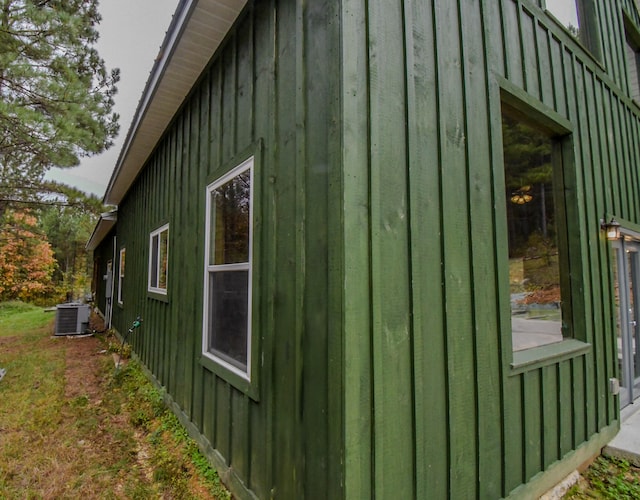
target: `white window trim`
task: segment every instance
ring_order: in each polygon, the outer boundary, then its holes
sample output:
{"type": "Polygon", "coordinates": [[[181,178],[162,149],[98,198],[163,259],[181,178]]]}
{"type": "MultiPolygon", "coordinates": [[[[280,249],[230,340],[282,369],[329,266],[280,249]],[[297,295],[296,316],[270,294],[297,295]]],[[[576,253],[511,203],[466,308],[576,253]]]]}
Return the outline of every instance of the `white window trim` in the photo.
{"type": "Polygon", "coordinates": [[[124,273],[127,272],[123,268],[123,256],[124,254],[126,259],[126,247],[122,247],[120,250],[119,255],[118,281],[118,291],[117,300],[119,305],[123,305],[123,293],[122,295],[123,287],[124,273]]]}
{"type": "Polygon", "coordinates": [[[202,352],[204,357],[209,359],[235,374],[246,380],[251,382],[252,350],[252,284],[253,280],[252,271],[253,249],[254,172],[254,157],[251,157],[206,187],[205,250],[204,265],[203,323],[202,352]],[[247,357],[246,372],[208,350],[209,333],[208,329],[209,319],[208,305],[209,301],[209,277],[211,272],[230,270],[248,270],[248,281],[247,338],[247,357]],[[214,243],[211,236],[211,195],[214,190],[228,182],[245,171],[250,171],[250,188],[249,221],[249,247],[248,262],[219,265],[209,265],[211,247],[214,243]]]}
{"type": "Polygon", "coordinates": [[[163,288],[151,286],[153,273],[155,273],[157,279],[156,280],[159,284],[161,259],[160,258],[160,244],[158,247],[157,265],[156,270],[152,269],[153,265],[153,238],[156,236],[160,237],[161,233],[167,230],[167,283],[168,281],[168,264],[169,252],[168,235],[169,225],[168,223],[150,233],[149,242],[149,261],[148,284],[148,291],[156,294],[167,295],[167,287],[163,288]]]}

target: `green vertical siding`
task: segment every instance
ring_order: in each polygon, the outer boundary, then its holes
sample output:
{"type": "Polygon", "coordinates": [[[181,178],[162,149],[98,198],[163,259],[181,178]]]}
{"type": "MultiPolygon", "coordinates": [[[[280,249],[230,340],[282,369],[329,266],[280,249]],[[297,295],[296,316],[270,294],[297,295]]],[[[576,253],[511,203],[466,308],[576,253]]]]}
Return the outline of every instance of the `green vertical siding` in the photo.
{"type": "Polygon", "coordinates": [[[345,479],[345,498],[374,498],[372,477],[374,465],[372,407],[373,399],[371,381],[372,360],[371,273],[371,260],[370,251],[371,231],[369,219],[370,207],[369,152],[370,146],[369,129],[368,76],[368,48],[360,39],[369,31],[365,14],[366,0],[343,0],[342,5],[343,33],[342,38],[343,82],[342,95],[343,135],[344,147],[342,153],[343,179],[344,201],[344,246],[350,250],[344,252],[344,269],[349,270],[344,277],[344,360],[344,408],[345,442],[344,446],[345,470],[348,475],[345,479]]]}
{"type": "Polygon", "coordinates": [[[414,237],[410,240],[413,306],[413,332],[425,332],[420,335],[413,335],[413,362],[415,397],[415,462],[416,492],[432,491],[437,494],[447,489],[449,462],[446,455],[447,445],[447,432],[431,433],[431,422],[447,420],[448,408],[445,388],[446,340],[440,333],[444,329],[443,298],[440,284],[443,280],[441,229],[440,185],[442,173],[435,167],[439,162],[438,147],[440,139],[438,132],[438,102],[435,92],[439,74],[434,70],[438,53],[435,46],[434,12],[431,5],[417,3],[405,11],[405,16],[414,26],[413,32],[405,34],[407,57],[407,99],[416,104],[407,108],[407,121],[414,125],[408,128],[408,182],[412,189],[409,209],[412,214],[409,231],[414,237]],[[432,234],[433,238],[414,238],[419,234],[432,234]],[[414,214],[430,212],[432,217],[421,217],[414,214]],[[432,384],[423,384],[423,380],[431,380],[432,384]],[[426,159],[431,168],[424,168],[426,159]]]}
{"type": "Polygon", "coordinates": [[[374,475],[380,479],[376,494],[382,497],[394,495],[407,498],[414,497],[413,428],[413,388],[411,354],[412,349],[410,301],[408,213],[409,197],[406,168],[406,128],[398,125],[405,122],[406,104],[406,90],[402,68],[404,58],[404,40],[400,37],[403,21],[403,9],[399,2],[392,7],[379,4],[371,5],[368,12],[370,25],[369,40],[369,73],[376,86],[369,96],[369,113],[381,119],[370,122],[370,183],[371,287],[372,329],[379,334],[372,337],[373,434],[373,448],[377,451],[374,462],[374,475]],[[398,461],[394,449],[403,449],[409,452],[406,460],[398,461]]]}
{"type": "MultiPolygon", "coordinates": [[[[531,495],[577,466],[617,424],[618,403],[608,392],[608,379],[616,375],[615,315],[610,248],[598,225],[605,213],[639,224],[640,107],[629,99],[624,52],[623,12],[637,24],[640,20],[632,0],[595,1],[597,48],[592,55],[539,7],[538,0],[350,0],[317,2],[269,0],[250,3],[177,115],[119,208],[118,239],[128,247],[124,308],[114,308],[114,323],[122,332],[138,313],[145,324],[133,337],[135,351],[175,402],[182,417],[194,424],[213,456],[224,462],[235,490],[265,498],[492,498],[531,495]],[[567,216],[577,229],[568,236],[574,337],[592,346],[586,353],[520,371],[512,370],[501,121],[501,85],[556,117],[572,135],[561,144],[565,162],[576,161],[566,172],[567,216]],[[256,395],[251,398],[201,364],[205,186],[248,151],[257,155],[253,326],[259,354],[256,395]],[[170,225],[168,300],[147,297],[148,233],[167,221],[170,225]]],[[[98,258],[113,251],[106,239],[98,258]]]]}
{"type": "Polygon", "coordinates": [[[615,333],[610,249],[598,226],[605,212],[638,223],[637,135],[640,109],[628,98],[623,44],[622,9],[635,9],[629,1],[596,2],[598,45],[592,56],[533,1],[432,0],[397,2],[374,0],[343,0],[343,96],[345,280],[345,364],[346,490],[347,498],[387,498],[394,491],[407,498],[497,498],[515,494],[532,494],[538,486],[523,486],[549,469],[556,478],[575,450],[616,423],[617,401],[608,391],[608,379],[616,374],[615,333]],[[566,159],[575,156],[576,171],[567,176],[569,212],[580,236],[570,241],[572,303],[574,336],[592,346],[586,354],[512,374],[506,243],[503,209],[502,137],[499,87],[503,78],[522,91],[541,109],[547,108],[570,122],[573,134],[562,152],[566,159]]]}
{"type": "Polygon", "coordinates": [[[200,429],[202,439],[229,468],[233,484],[241,484],[260,498],[338,498],[342,496],[341,358],[340,321],[330,316],[329,308],[340,314],[341,239],[339,147],[339,95],[338,20],[332,2],[288,2],[274,1],[250,3],[177,115],[119,208],[124,217],[118,235],[128,241],[127,300],[115,323],[121,332],[138,312],[145,321],[132,340],[136,352],[179,408],[181,415],[200,429]],[[258,393],[255,400],[201,366],[205,199],[205,188],[226,166],[247,152],[258,155],[260,175],[256,177],[254,288],[254,341],[259,343],[258,393]],[[168,295],[166,301],[147,297],[148,233],[166,222],[170,223],[168,295]]]}

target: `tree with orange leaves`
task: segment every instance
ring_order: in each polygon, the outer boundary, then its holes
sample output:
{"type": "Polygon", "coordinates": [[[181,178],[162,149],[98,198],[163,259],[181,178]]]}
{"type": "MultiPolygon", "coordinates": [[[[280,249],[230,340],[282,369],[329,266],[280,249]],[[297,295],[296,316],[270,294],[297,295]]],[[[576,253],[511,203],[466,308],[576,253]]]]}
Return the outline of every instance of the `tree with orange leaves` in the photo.
{"type": "Polygon", "coordinates": [[[4,216],[0,230],[0,301],[11,300],[33,301],[44,298],[53,292],[52,276],[56,266],[53,251],[45,236],[37,230],[37,218],[27,212],[7,211],[4,216]]]}

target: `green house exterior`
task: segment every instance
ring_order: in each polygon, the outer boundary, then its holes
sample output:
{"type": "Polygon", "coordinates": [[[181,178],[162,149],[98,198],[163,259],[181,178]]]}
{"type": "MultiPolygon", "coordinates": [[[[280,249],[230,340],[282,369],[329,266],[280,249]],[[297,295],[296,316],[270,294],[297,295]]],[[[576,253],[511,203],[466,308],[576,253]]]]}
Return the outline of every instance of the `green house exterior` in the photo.
{"type": "Polygon", "coordinates": [[[130,338],[136,355],[166,394],[168,402],[239,498],[457,499],[536,498],[594,455],[618,432],[621,407],[635,398],[619,365],[619,304],[634,297],[619,294],[627,257],[640,237],[640,114],[638,85],[640,13],[632,0],[577,0],[575,30],[544,0],[225,0],[181,0],[106,192],[104,201],[117,206],[117,221],[102,219],[88,245],[96,254],[96,304],[122,333],[139,314],[145,322],[130,338]],[[509,186],[506,179],[506,115],[541,131],[549,140],[557,256],[561,294],[558,341],[515,351],[511,316],[509,186]],[[233,226],[243,243],[242,257],[219,256],[220,240],[233,241],[216,197],[249,179],[242,221],[233,226]],[[218,325],[245,320],[246,343],[234,348],[218,325]],[[618,220],[625,236],[611,242],[601,222],[618,220]],[[233,277],[235,285],[219,300],[219,283],[233,277]],[[627,389],[625,403],[615,389],[618,381],[627,389]],[[104,281],[109,261],[113,280],[104,281]]]}

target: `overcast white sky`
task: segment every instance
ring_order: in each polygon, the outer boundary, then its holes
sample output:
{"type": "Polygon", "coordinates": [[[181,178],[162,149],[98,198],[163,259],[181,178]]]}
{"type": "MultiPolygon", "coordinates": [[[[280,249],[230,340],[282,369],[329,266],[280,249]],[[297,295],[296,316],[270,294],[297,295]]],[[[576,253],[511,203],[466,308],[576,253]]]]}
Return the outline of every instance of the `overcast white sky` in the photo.
{"type": "Polygon", "coordinates": [[[578,28],[578,23],[576,5],[576,0],[546,0],[546,8],[551,12],[566,26],[571,25],[578,28]]]}
{"type": "MultiPolygon", "coordinates": [[[[180,0],[100,0],[100,11],[103,17],[99,27],[100,37],[97,47],[108,69],[121,68],[121,78],[115,100],[115,110],[120,116],[120,132],[113,146],[107,152],[95,157],[82,159],[81,165],[72,169],[54,169],[47,176],[79,188],[84,191],[103,196],[144,87],[173,14],[180,0]]],[[[546,7],[565,25],[571,24],[578,25],[574,0],[546,0],[546,7]]]]}
{"type": "Polygon", "coordinates": [[[115,101],[115,110],[120,116],[120,132],[113,146],[106,152],[95,157],[82,159],[80,166],[70,169],[54,169],[46,176],[76,187],[84,191],[103,196],[144,87],[179,0],[100,0],[99,9],[103,18],[99,26],[100,38],[96,46],[108,69],[120,68],[121,76],[115,101]]]}

